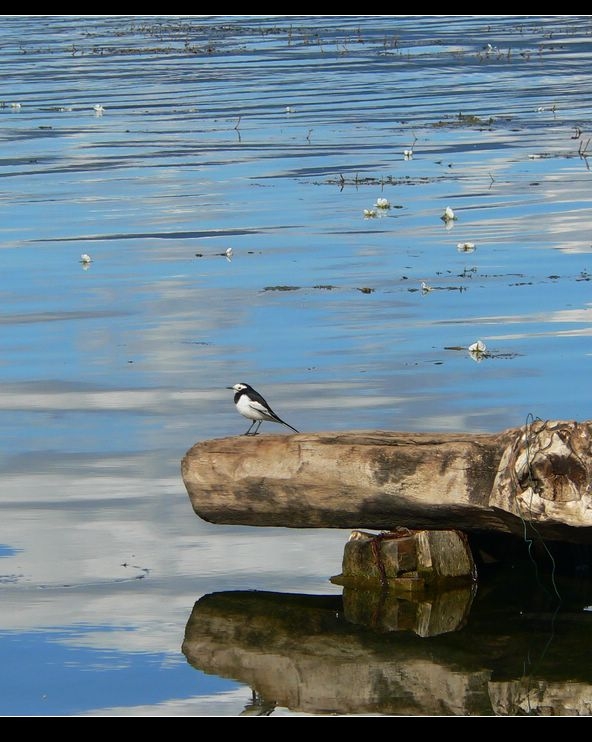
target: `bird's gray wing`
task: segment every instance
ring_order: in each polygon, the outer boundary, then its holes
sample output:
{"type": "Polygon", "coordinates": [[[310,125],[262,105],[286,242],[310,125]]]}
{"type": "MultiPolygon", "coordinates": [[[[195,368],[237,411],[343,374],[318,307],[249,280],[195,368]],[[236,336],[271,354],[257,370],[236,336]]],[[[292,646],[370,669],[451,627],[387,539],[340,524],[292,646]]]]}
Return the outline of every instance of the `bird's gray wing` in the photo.
{"type": "Polygon", "coordinates": [[[276,419],[275,413],[271,412],[268,407],[261,403],[256,400],[250,399],[249,402],[249,408],[261,414],[270,419],[276,419]]]}

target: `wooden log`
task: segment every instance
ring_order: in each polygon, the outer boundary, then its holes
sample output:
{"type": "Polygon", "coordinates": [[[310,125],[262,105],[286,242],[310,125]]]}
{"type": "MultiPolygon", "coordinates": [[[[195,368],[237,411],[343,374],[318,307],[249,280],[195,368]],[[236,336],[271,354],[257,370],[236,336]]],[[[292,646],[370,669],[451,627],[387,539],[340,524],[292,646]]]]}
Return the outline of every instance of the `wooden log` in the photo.
{"type": "Polygon", "coordinates": [[[399,525],[417,528],[462,528],[477,524],[486,529],[493,527],[507,531],[504,521],[488,507],[487,502],[504,448],[495,435],[474,436],[414,434],[376,431],[362,432],[244,436],[206,441],[196,444],[185,456],[182,463],[183,479],[196,514],[205,520],[216,523],[266,526],[389,529],[399,525]]]}
{"type": "Polygon", "coordinates": [[[537,421],[530,425],[496,434],[426,433],[370,431],[284,435],[241,436],[199,442],[184,455],[181,468],[183,480],[196,515],[211,523],[302,528],[339,528],[389,530],[402,526],[417,530],[455,530],[523,535],[527,524],[534,524],[538,535],[553,540],[592,544],[592,424],[558,420],[554,422],[537,421]]]}

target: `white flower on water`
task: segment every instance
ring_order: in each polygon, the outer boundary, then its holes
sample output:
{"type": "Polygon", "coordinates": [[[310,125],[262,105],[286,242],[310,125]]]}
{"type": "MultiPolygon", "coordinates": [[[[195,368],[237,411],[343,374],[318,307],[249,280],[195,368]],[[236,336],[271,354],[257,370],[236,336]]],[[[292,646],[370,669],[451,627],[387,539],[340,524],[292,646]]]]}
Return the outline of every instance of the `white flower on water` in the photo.
{"type": "Polygon", "coordinates": [[[11,104],[11,108],[14,110],[20,110],[21,108],[22,107],[20,102],[12,102],[11,104]]]}
{"type": "Polygon", "coordinates": [[[230,262],[232,259],[233,255],[233,251],[232,247],[230,247],[226,249],[225,253],[226,259],[230,262]]]}
{"type": "Polygon", "coordinates": [[[433,290],[431,286],[425,282],[423,280],[421,283],[421,289],[422,293],[427,293],[433,290]]]}
{"type": "Polygon", "coordinates": [[[483,359],[486,351],[486,346],[484,342],[480,340],[478,340],[470,345],[468,349],[472,359],[478,362],[483,359]]]}
{"type": "Polygon", "coordinates": [[[471,242],[461,242],[457,243],[457,250],[460,252],[473,252],[475,249],[475,244],[471,242]]]}
{"type": "Polygon", "coordinates": [[[481,340],[477,340],[477,341],[470,345],[468,349],[470,352],[474,352],[483,353],[486,351],[486,347],[485,343],[481,340]]]}
{"type": "Polygon", "coordinates": [[[105,110],[103,106],[99,104],[95,104],[93,107],[96,116],[102,116],[105,110]]]}
{"type": "Polygon", "coordinates": [[[288,114],[294,113],[294,108],[291,106],[286,106],[285,111],[288,114]]]}
{"type": "Polygon", "coordinates": [[[385,198],[378,198],[376,202],[375,207],[381,209],[389,209],[391,206],[390,202],[385,198]]]}
{"type": "Polygon", "coordinates": [[[449,223],[457,219],[456,215],[451,207],[447,206],[444,211],[441,217],[441,218],[444,222],[449,223]]]}
{"type": "Polygon", "coordinates": [[[92,258],[87,254],[85,253],[80,256],[80,262],[84,264],[87,264],[92,262],[92,258]]]}
{"type": "Polygon", "coordinates": [[[403,154],[405,160],[409,160],[412,159],[413,155],[413,150],[405,150],[404,149],[403,154]]]}
{"type": "Polygon", "coordinates": [[[374,218],[378,215],[375,209],[364,209],[364,218],[368,219],[370,218],[374,218]]]}

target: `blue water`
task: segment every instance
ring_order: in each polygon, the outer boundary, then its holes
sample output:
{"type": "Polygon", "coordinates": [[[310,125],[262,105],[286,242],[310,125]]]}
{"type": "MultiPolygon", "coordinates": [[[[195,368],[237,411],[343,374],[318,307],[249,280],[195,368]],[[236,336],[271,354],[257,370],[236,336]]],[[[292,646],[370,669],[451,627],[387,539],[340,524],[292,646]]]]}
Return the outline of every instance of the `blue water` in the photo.
{"type": "Polygon", "coordinates": [[[241,434],[246,429],[225,387],[244,380],[262,391],[279,414],[301,431],[364,429],[493,432],[524,424],[530,415],[548,419],[588,419],[592,283],[589,140],[592,123],[590,16],[3,16],[0,32],[0,259],[2,264],[0,389],[1,495],[0,714],[25,716],[95,714],[238,715],[252,697],[243,683],[204,675],[188,665],[180,650],[186,621],[202,594],[237,589],[339,594],[328,578],[339,571],[346,532],[235,528],[205,524],[193,514],[178,470],[183,453],[198,440],[241,434]],[[466,348],[480,338],[489,354],[477,363],[466,348]],[[391,208],[365,219],[379,198],[388,198],[391,208]],[[458,215],[449,229],[440,218],[447,205],[458,215]]]}

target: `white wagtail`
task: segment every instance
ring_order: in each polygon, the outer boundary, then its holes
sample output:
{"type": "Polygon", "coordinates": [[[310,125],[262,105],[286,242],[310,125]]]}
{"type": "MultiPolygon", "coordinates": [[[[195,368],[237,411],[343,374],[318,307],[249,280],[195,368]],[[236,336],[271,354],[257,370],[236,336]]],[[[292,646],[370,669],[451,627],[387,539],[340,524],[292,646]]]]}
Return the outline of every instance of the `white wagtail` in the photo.
{"type": "Polygon", "coordinates": [[[226,387],[235,391],[234,398],[234,402],[239,413],[253,422],[244,435],[256,435],[262,422],[267,421],[283,424],[297,433],[300,432],[280,418],[271,408],[264,398],[248,384],[244,383],[238,383],[230,387],[226,387]],[[251,431],[256,424],[255,430],[251,431]]]}

